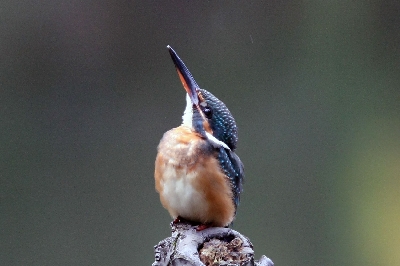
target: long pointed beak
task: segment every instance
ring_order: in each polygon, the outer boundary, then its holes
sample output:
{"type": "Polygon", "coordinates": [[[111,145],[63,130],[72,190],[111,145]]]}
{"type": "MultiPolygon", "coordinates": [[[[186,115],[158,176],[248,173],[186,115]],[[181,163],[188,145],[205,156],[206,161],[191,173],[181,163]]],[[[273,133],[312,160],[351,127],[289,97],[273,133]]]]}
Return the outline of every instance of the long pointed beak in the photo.
{"type": "Polygon", "coordinates": [[[168,44],[167,48],[175,65],[178,75],[181,81],[183,86],[187,92],[191,100],[194,105],[198,106],[199,102],[198,96],[197,94],[197,90],[199,87],[192,75],[181,59],[179,57],[175,51],[168,44]]]}

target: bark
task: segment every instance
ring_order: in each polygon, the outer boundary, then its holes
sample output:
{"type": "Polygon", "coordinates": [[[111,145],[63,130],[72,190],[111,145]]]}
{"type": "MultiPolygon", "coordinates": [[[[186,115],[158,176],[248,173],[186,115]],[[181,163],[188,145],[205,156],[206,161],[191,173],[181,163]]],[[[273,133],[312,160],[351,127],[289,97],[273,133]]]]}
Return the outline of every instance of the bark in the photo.
{"type": "Polygon", "coordinates": [[[248,238],[236,231],[229,228],[213,227],[200,231],[196,230],[197,226],[193,226],[186,223],[171,223],[172,232],[172,236],[165,239],[155,246],[155,261],[151,266],[176,266],[181,265],[204,266],[214,266],[221,265],[232,266],[236,265],[245,266],[274,266],[273,262],[264,255],[258,261],[254,260],[254,255],[253,246],[248,238]]]}

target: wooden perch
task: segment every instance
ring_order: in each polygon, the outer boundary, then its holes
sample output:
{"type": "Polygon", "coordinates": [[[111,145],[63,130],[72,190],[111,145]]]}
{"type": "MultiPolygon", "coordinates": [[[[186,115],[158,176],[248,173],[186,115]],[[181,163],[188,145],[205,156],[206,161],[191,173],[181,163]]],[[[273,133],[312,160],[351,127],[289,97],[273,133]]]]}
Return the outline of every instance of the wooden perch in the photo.
{"type": "Polygon", "coordinates": [[[273,266],[274,264],[270,259],[263,255],[260,260],[255,261],[253,247],[249,239],[238,232],[229,228],[215,227],[208,228],[201,231],[197,231],[195,226],[185,223],[171,223],[172,232],[172,236],[165,239],[155,246],[155,261],[151,266],[176,266],[180,265],[203,266],[214,266],[221,265],[232,266],[236,265],[245,266],[273,266]]]}

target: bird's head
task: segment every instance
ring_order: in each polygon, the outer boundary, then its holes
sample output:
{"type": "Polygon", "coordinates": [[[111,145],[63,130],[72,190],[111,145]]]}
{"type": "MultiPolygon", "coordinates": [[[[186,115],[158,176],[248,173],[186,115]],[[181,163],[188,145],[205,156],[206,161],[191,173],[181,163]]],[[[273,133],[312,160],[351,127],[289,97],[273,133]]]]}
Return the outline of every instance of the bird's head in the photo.
{"type": "Polygon", "coordinates": [[[186,100],[187,104],[184,112],[182,124],[191,128],[209,141],[216,147],[223,147],[231,150],[235,150],[238,137],[236,122],[225,104],[208,91],[200,88],[196,82],[188,69],[173,49],[169,45],[167,47],[174,63],[179,77],[187,93],[186,100]]]}

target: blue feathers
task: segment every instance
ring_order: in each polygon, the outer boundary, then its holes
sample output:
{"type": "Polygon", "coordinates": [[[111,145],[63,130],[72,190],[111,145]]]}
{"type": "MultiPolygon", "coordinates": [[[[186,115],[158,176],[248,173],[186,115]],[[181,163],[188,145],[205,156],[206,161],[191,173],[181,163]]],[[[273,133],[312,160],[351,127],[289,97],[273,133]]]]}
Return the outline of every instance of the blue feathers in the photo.
{"type": "Polygon", "coordinates": [[[218,154],[218,160],[222,169],[227,177],[228,177],[230,182],[233,194],[233,200],[236,208],[238,206],[240,199],[240,193],[242,192],[242,188],[244,175],[244,168],[242,163],[238,156],[233,151],[220,147],[218,154]]]}
{"type": "Polygon", "coordinates": [[[220,147],[218,153],[218,160],[223,171],[228,178],[231,185],[235,207],[238,206],[240,199],[240,194],[242,191],[242,187],[244,175],[244,168],[241,161],[234,151],[238,140],[238,136],[236,122],[225,104],[209,92],[203,89],[199,89],[200,92],[207,104],[212,110],[212,117],[209,118],[209,123],[213,132],[213,136],[227,145],[231,150],[223,148],[225,147],[220,147]]]}
{"type": "Polygon", "coordinates": [[[235,150],[238,139],[237,127],[234,119],[230,112],[223,102],[218,99],[211,93],[203,89],[199,89],[200,93],[204,98],[207,104],[212,110],[213,114],[209,122],[211,126],[213,133],[214,137],[228,145],[231,150],[235,150]]]}

